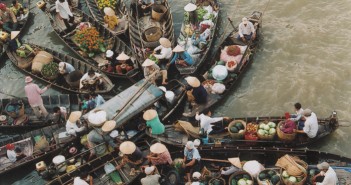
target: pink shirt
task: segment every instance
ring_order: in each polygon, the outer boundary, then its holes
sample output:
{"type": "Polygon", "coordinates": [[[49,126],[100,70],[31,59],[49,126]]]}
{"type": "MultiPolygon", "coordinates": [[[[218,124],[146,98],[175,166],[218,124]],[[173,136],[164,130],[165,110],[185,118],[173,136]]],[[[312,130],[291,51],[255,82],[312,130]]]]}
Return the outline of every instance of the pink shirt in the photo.
{"type": "Polygon", "coordinates": [[[40,89],[38,85],[33,83],[28,83],[25,87],[25,92],[28,99],[29,104],[32,106],[38,106],[42,104],[43,102],[41,96],[41,94],[45,92],[47,89],[47,87],[40,89]]]}

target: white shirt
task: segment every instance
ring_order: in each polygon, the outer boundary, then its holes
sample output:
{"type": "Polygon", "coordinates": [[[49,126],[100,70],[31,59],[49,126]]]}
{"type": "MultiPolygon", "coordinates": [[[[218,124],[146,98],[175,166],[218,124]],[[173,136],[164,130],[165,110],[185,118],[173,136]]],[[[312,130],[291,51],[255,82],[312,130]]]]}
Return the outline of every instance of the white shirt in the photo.
{"type": "Polygon", "coordinates": [[[170,59],[172,56],[172,49],[170,48],[166,48],[161,45],[157,47],[154,50],[154,51],[161,50],[160,54],[155,54],[154,56],[158,59],[170,59]]]}
{"type": "MultiPolygon", "coordinates": [[[[80,80],[80,88],[84,87],[83,86],[82,82],[84,81],[88,81],[93,80],[96,78],[101,76],[101,74],[95,72],[95,75],[92,77],[89,76],[88,73],[84,74],[80,80]]],[[[100,84],[102,82],[101,78],[100,80],[100,84]]]]}
{"type": "Polygon", "coordinates": [[[313,138],[317,135],[318,129],[318,122],[316,114],[312,112],[311,116],[307,117],[305,117],[306,119],[305,124],[303,130],[308,136],[309,138],[313,138]]]}
{"type": "Polygon", "coordinates": [[[224,168],[225,169],[221,171],[221,174],[224,175],[230,175],[237,171],[241,170],[240,169],[233,165],[232,166],[224,168]]]}
{"type": "Polygon", "coordinates": [[[223,120],[223,117],[216,118],[212,118],[203,114],[198,115],[198,113],[195,117],[196,120],[199,121],[200,121],[200,127],[204,129],[204,130],[207,134],[211,132],[213,129],[211,128],[214,126],[210,124],[213,123],[223,120]]]}
{"type": "Polygon", "coordinates": [[[89,185],[87,182],[83,180],[79,177],[75,177],[74,180],[73,185],[89,185]]]}
{"type": "Polygon", "coordinates": [[[73,17],[73,15],[70,9],[67,1],[66,1],[62,3],[58,1],[60,0],[57,0],[55,3],[56,7],[55,5],[56,9],[56,12],[60,14],[60,16],[64,19],[69,19],[69,16],[73,17]]]}
{"type": "Polygon", "coordinates": [[[327,171],[324,176],[325,176],[323,181],[320,183],[316,183],[316,185],[336,185],[338,183],[338,179],[335,171],[330,167],[329,167],[327,171]]]}
{"type": "Polygon", "coordinates": [[[14,150],[7,150],[7,155],[8,159],[12,162],[16,162],[17,158],[17,156],[14,150]]]}
{"type": "Polygon", "coordinates": [[[105,102],[104,98],[100,95],[96,95],[98,96],[94,99],[91,99],[95,101],[97,107],[105,103],[105,102]]]}
{"type": "Polygon", "coordinates": [[[296,111],[296,117],[294,118],[290,118],[290,120],[295,121],[299,121],[303,115],[303,110],[301,107],[300,109],[296,111]]]}
{"type": "Polygon", "coordinates": [[[83,127],[79,127],[75,124],[77,123],[73,123],[68,120],[67,119],[66,126],[66,132],[72,135],[76,136],[76,132],[80,132],[84,130],[85,129],[84,125],[83,127]]]}
{"type": "Polygon", "coordinates": [[[200,182],[192,182],[191,185],[200,185],[200,182]]]}
{"type": "Polygon", "coordinates": [[[158,174],[153,174],[155,175],[148,175],[144,178],[141,179],[141,184],[144,185],[159,185],[159,178],[162,177],[158,174]]]}
{"type": "Polygon", "coordinates": [[[239,24],[239,33],[240,37],[243,37],[244,33],[246,35],[250,35],[251,33],[255,33],[255,29],[253,24],[249,21],[248,20],[248,24],[246,26],[242,23],[239,24]]]}

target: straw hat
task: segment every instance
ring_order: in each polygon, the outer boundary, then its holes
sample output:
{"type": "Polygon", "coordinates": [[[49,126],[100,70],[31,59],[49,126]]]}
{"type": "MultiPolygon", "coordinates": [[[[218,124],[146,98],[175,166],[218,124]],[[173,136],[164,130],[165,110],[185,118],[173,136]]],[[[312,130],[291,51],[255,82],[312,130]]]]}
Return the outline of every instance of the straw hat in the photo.
{"type": "Polygon", "coordinates": [[[176,52],[184,52],[185,51],[183,47],[179,45],[178,45],[171,51],[176,52]]]}
{"type": "Polygon", "coordinates": [[[155,167],[153,166],[149,166],[151,167],[146,167],[144,172],[145,172],[146,175],[148,175],[152,173],[155,169],[155,167]]]}
{"type": "Polygon", "coordinates": [[[160,45],[161,45],[166,48],[170,48],[171,46],[171,42],[166,38],[161,38],[159,39],[160,45]]]}
{"type": "Polygon", "coordinates": [[[136,146],[133,142],[129,141],[124,141],[126,142],[121,143],[120,148],[119,146],[120,151],[124,154],[131,154],[136,150],[136,146]]]}
{"type": "Polygon", "coordinates": [[[89,123],[93,126],[101,126],[105,121],[106,123],[107,118],[106,117],[107,113],[105,111],[101,110],[96,110],[98,111],[91,111],[89,114],[88,119],[89,123]]]}
{"type": "Polygon", "coordinates": [[[75,111],[71,113],[68,120],[70,121],[68,122],[74,123],[75,122],[81,117],[82,113],[83,112],[77,111],[75,111]]]}
{"type": "Polygon", "coordinates": [[[115,15],[115,11],[111,8],[109,7],[105,7],[104,9],[104,13],[109,16],[111,16],[115,15]]]}
{"type": "Polygon", "coordinates": [[[110,58],[111,57],[113,56],[114,52],[111,50],[107,50],[106,53],[106,57],[110,58]]]}
{"type": "Polygon", "coordinates": [[[161,143],[156,143],[152,145],[151,144],[150,151],[153,153],[160,154],[167,151],[168,150],[165,145],[164,145],[161,143]]]}
{"type": "Polygon", "coordinates": [[[11,40],[13,40],[20,32],[21,31],[11,31],[11,40]]]}
{"type": "Polygon", "coordinates": [[[116,125],[116,121],[112,120],[108,120],[110,121],[106,121],[102,127],[102,131],[104,132],[108,132],[112,131],[115,127],[116,125]]]}
{"type": "Polygon", "coordinates": [[[197,7],[196,5],[192,3],[188,3],[184,8],[184,10],[188,12],[195,11],[197,7]]]}
{"type": "Polygon", "coordinates": [[[120,53],[116,59],[119,60],[127,60],[131,58],[123,52],[121,54],[120,53]]]}
{"type": "Polygon", "coordinates": [[[200,179],[199,178],[201,177],[201,173],[199,172],[194,172],[192,176],[194,178],[200,179]]]}
{"type": "Polygon", "coordinates": [[[196,77],[188,76],[190,77],[186,77],[185,79],[190,86],[193,87],[199,87],[200,86],[200,82],[196,77]]]}
{"type": "Polygon", "coordinates": [[[152,60],[148,59],[146,59],[142,65],[144,67],[151,66],[156,63],[152,60]]]}
{"type": "Polygon", "coordinates": [[[33,81],[33,80],[30,76],[26,76],[25,79],[25,83],[29,83],[33,81]]]}
{"type": "Polygon", "coordinates": [[[110,137],[114,138],[118,137],[119,133],[117,130],[113,130],[110,134],[110,137]]]}
{"type": "Polygon", "coordinates": [[[237,157],[235,158],[228,158],[228,161],[235,166],[239,168],[242,168],[242,166],[239,158],[237,157]]]}
{"type": "Polygon", "coordinates": [[[148,109],[150,110],[145,111],[143,115],[144,120],[148,121],[151,120],[157,116],[157,111],[153,109],[148,109]]]}

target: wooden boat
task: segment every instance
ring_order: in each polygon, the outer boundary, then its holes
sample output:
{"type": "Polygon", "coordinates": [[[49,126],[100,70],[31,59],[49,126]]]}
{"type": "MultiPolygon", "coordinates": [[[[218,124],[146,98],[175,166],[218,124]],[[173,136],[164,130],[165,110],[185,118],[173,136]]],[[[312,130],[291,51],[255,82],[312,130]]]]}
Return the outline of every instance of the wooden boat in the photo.
{"type": "MultiPolygon", "coordinates": [[[[20,57],[17,53],[12,51],[8,49],[6,52],[9,58],[16,67],[17,67],[27,74],[48,84],[51,84],[56,87],[64,90],[70,92],[74,93],[87,94],[92,92],[87,89],[79,89],[79,82],[67,83],[63,83],[61,84],[56,81],[56,79],[48,79],[44,77],[40,74],[33,73],[31,69],[32,63],[33,58],[35,57],[35,53],[31,53],[28,57],[24,58],[20,57]]],[[[32,44],[28,44],[31,48],[37,52],[40,51],[45,51],[51,54],[54,58],[54,63],[66,62],[72,65],[75,69],[80,71],[83,76],[86,73],[91,69],[95,71],[99,72],[98,68],[94,66],[65,54],[57,52],[51,49],[44,47],[32,44]]],[[[113,89],[114,85],[108,77],[104,74],[102,74],[102,80],[104,84],[104,90],[98,89],[95,92],[99,94],[102,94],[110,92],[113,89]]],[[[66,82],[70,82],[69,75],[66,74],[64,77],[66,82]]]]}
{"type": "MultiPolygon", "coordinates": [[[[131,4],[128,19],[129,17],[129,32],[130,42],[133,49],[136,54],[142,59],[144,59],[149,56],[146,51],[147,47],[151,51],[159,45],[159,38],[163,37],[168,39],[171,43],[172,47],[176,46],[175,45],[173,19],[168,1],[166,0],[161,0],[159,5],[156,1],[152,8],[162,9],[161,11],[167,10],[163,13],[163,17],[158,21],[152,18],[152,15],[143,15],[138,9],[137,4],[131,4]]],[[[141,63],[145,61],[142,60],[141,63]]]]}
{"type": "MultiPolygon", "coordinates": [[[[116,184],[134,184],[140,177],[143,173],[141,166],[146,163],[143,163],[134,167],[127,164],[119,170],[113,171],[114,175],[118,176],[118,182],[114,182],[111,178],[110,175],[106,174],[105,167],[109,163],[113,165],[114,167],[118,165],[122,162],[122,158],[119,153],[113,150],[101,156],[88,160],[87,159],[91,150],[93,150],[96,148],[91,148],[93,149],[86,150],[66,160],[66,163],[69,164],[71,159],[78,159],[75,161],[81,161],[79,166],[77,166],[72,172],[66,173],[61,174],[57,172],[53,179],[45,183],[48,185],[61,185],[73,183],[75,177],[79,176],[81,173],[85,173],[93,175],[93,185],[116,184]]],[[[141,150],[145,156],[149,154],[149,147],[150,145],[146,142],[139,138],[132,139],[141,150]]],[[[100,144],[95,147],[106,144],[105,143],[100,144]]]]}
{"type": "MultiPolygon", "coordinates": [[[[316,165],[322,162],[328,162],[336,173],[340,184],[351,184],[351,158],[346,157],[326,152],[311,150],[293,149],[285,148],[259,148],[237,147],[224,147],[202,148],[201,145],[198,149],[201,156],[201,172],[211,172],[211,177],[221,177],[228,184],[232,184],[228,181],[231,177],[219,174],[222,167],[227,167],[231,166],[227,158],[239,157],[241,161],[257,160],[259,162],[267,169],[277,170],[277,172],[281,174],[281,168],[274,166],[279,158],[287,154],[298,157],[306,163],[308,164],[308,177],[304,184],[305,185],[312,185],[311,180],[313,176],[310,175],[312,169],[318,171],[316,165]]],[[[175,152],[171,153],[173,159],[178,158],[183,158],[183,149],[175,152]]],[[[255,185],[259,184],[255,179],[254,184],[255,185]]],[[[184,182],[180,182],[177,184],[184,184],[184,182]]],[[[319,174],[317,172],[313,174],[319,174]]]]}
{"type": "MultiPolygon", "coordinates": [[[[1,122],[0,129],[2,134],[16,133],[17,134],[26,132],[43,127],[51,125],[60,124],[65,124],[63,120],[57,120],[60,122],[54,122],[54,120],[50,119],[46,122],[37,118],[34,114],[32,109],[29,104],[27,98],[20,98],[16,99],[0,99],[0,106],[1,114],[6,116],[6,120],[1,122]],[[7,113],[6,106],[10,104],[10,102],[15,100],[23,102],[24,107],[23,112],[27,119],[12,118],[10,115],[12,115],[11,113],[7,113]],[[20,122],[21,119],[24,122],[20,122]]],[[[42,96],[43,102],[45,107],[49,113],[52,113],[54,107],[66,107],[68,114],[72,110],[78,110],[79,99],[80,98],[76,95],[61,94],[63,95],[56,95],[42,96]]]]}
{"type": "MultiPolygon", "coordinates": [[[[214,9],[212,10],[216,12],[216,14],[212,20],[213,24],[214,24],[210,29],[211,32],[209,36],[206,41],[208,41],[206,45],[203,49],[199,49],[199,48],[195,46],[191,46],[192,44],[192,33],[189,32],[194,32],[195,34],[195,30],[201,31],[200,30],[201,28],[200,23],[197,23],[200,25],[191,25],[187,19],[186,21],[187,18],[185,17],[181,27],[180,34],[177,40],[178,44],[179,45],[180,45],[188,51],[192,58],[194,63],[190,66],[184,66],[176,65],[179,72],[183,75],[188,75],[195,74],[200,67],[208,60],[212,45],[214,38],[219,37],[219,36],[216,32],[216,28],[220,11],[220,5],[219,1],[211,1],[214,3],[209,5],[210,6],[214,9]],[[195,48],[198,50],[193,53],[193,49],[189,49],[191,48],[195,48]],[[188,34],[190,33],[191,35],[188,34]]],[[[204,8],[205,6],[200,5],[198,6],[196,11],[197,11],[204,8]]],[[[186,12],[184,13],[187,15],[190,13],[186,12]]],[[[189,19],[189,15],[188,18],[189,19]]]]}
{"type": "MultiPolygon", "coordinates": [[[[207,102],[206,104],[202,104],[192,108],[190,111],[187,105],[186,107],[183,116],[188,117],[194,117],[197,112],[201,112],[205,109],[207,109],[213,106],[226,96],[233,88],[239,81],[248,67],[253,61],[253,54],[257,48],[260,37],[260,33],[261,19],[262,13],[255,11],[248,19],[255,24],[256,28],[256,39],[252,42],[246,44],[238,40],[237,37],[238,33],[234,31],[224,41],[221,45],[221,48],[225,48],[225,46],[233,45],[237,45],[241,48],[242,56],[240,61],[236,65],[236,67],[233,72],[229,72],[226,78],[219,83],[223,84],[225,87],[225,91],[221,94],[215,94],[211,93],[211,89],[212,85],[216,82],[209,73],[208,71],[203,71],[201,73],[205,79],[204,79],[202,83],[209,93],[208,92],[207,102]]],[[[212,67],[211,67],[210,71],[217,65],[217,61],[220,61],[221,49],[218,49],[211,63],[212,67]]],[[[204,69],[208,70],[208,68],[204,69]]]]}
{"type": "Polygon", "coordinates": [[[60,133],[64,132],[66,127],[61,127],[57,125],[52,125],[26,133],[21,135],[17,135],[3,139],[0,145],[0,175],[1,175],[26,166],[31,165],[36,162],[40,161],[49,156],[57,154],[64,148],[66,144],[74,140],[74,137],[67,137],[63,139],[60,133]],[[5,145],[11,143],[15,145],[15,147],[19,147],[26,156],[25,157],[14,162],[9,161],[7,157],[7,151],[5,145]],[[36,147],[42,137],[45,137],[48,143],[47,147],[39,148],[41,147],[36,147]]]}
{"type": "MultiPolygon", "coordinates": [[[[162,121],[166,120],[177,108],[181,103],[185,96],[185,90],[184,85],[180,82],[176,80],[172,80],[167,84],[166,89],[173,91],[175,95],[171,104],[166,99],[162,90],[153,84],[148,81],[144,79],[135,84],[104,103],[104,104],[92,110],[93,111],[98,110],[102,110],[106,111],[108,120],[115,120],[117,124],[115,128],[123,128],[124,131],[136,131],[138,132],[144,128],[143,124],[146,122],[142,120],[143,111],[150,108],[154,108],[156,101],[157,103],[156,109],[159,116],[162,121]]],[[[87,114],[82,117],[87,120],[89,114],[87,114]]]]}
{"type": "MultiPolygon", "coordinates": [[[[113,72],[109,72],[106,70],[102,70],[109,76],[119,78],[127,78],[133,81],[133,78],[137,78],[140,71],[138,63],[135,58],[133,54],[133,50],[128,46],[120,39],[114,36],[114,33],[109,30],[102,25],[91,17],[87,15],[81,11],[77,9],[73,8],[73,12],[75,19],[75,24],[83,23],[87,23],[96,28],[103,40],[106,46],[105,50],[112,50],[115,54],[117,53],[119,54],[123,52],[130,57],[134,64],[133,69],[128,72],[124,74],[113,72]]],[[[91,57],[80,48],[74,40],[73,38],[75,31],[68,33],[65,32],[66,28],[64,25],[63,21],[59,19],[55,10],[55,6],[51,6],[49,10],[44,9],[50,18],[50,22],[56,33],[71,49],[73,51],[84,60],[87,61],[96,66],[106,63],[105,57],[105,53],[101,53],[91,57]]]]}
{"type": "MultiPolygon", "coordinates": [[[[116,0],[116,5],[114,6],[115,12],[118,18],[119,23],[118,23],[117,27],[113,30],[112,30],[108,28],[113,34],[118,35],[123,34],[127,31],[128,27],[128,20],[127,13],[127,9],[124,2],[121,0],[116,0]]],[[[103,8],[101,9],[99,8],[97,0],[87,0],[85,1],[89,10],[89,11],[94,19],[103,24],[104,24],[104,15],[103,8]]]]}
{"type": "Polygon", "coordinates": [[[244,137],[248,131],[240,136],[237,134],[232,134],[230,131],[229,124],[239,122],[236,120],[243,120],[246,124],[251,123],[258,126],[261,122],[262,123],[274,122],[277,126],[279,122],[283,122],[287,119],[283,116],[277,117],[252,117],[236,118],[232,118],[214,123],[212,125],[219,125],[224,128],[228,127],[229,129],[224,132],[220,134],[209,135],[207,136],[204,134],[200,136],[200,127],[196,126],[194,127],[191,123],[183,121],[179,121],[172,125],[166,125],[165,134],[161,136],[155,136],[151,134],[147,129],[146,134],[151,137],[167,144],[179,147],[184,147],[185,144],[190,140],[198,139],[202,140],[203,148],[207,147],[211,148],[220,146],[224,147],[247,146],[252,146],[267,147],[271,146],[280,147],[301,147],[305,146],[310,145],[326,137],[336,130],[339,125],[337,116],[335,111],[333,114],[326,118],[318,119],[319,129],[316,137],[312,139],[308,139],[306,135],[300,137],[296,137],[292,140],[283,140],[277,136],[277,134],[274,135],[268,140],[262,137],[255,138],[258,140],[253,140],[249,136],[244,137]]]}

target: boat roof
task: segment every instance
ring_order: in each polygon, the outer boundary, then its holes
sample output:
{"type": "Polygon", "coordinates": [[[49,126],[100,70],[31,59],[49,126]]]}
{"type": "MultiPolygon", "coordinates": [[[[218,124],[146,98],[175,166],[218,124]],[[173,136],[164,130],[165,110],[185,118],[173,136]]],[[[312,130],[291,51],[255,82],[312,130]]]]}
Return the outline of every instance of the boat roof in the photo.
{"type": "MultiPolygon", "coordinates": [[[[117,123],[116,127],[119,127],[142,111],[149,107],[157,101],[162,97],[164,92],[156,86],[148,81],[144,79],[138,82],[132,86],[123,91],[100,106],[92,110],[92,111],[100,109],[106,111],[107,115],[107,119],[110,120],[116,116],[116,112],[123,109],[119,115],[114,119],[117,123]],[[133,97],[137,98],[127,106],[128,103],[133,97]],[[143,90],[143,84],[145,89],[147,86],[147,90],[143,90]],[[135,94],[141,95],[139,96],[135,94]]],[[[89,112],[83,116],[84,120],[88,118],[89,112]]]]}

